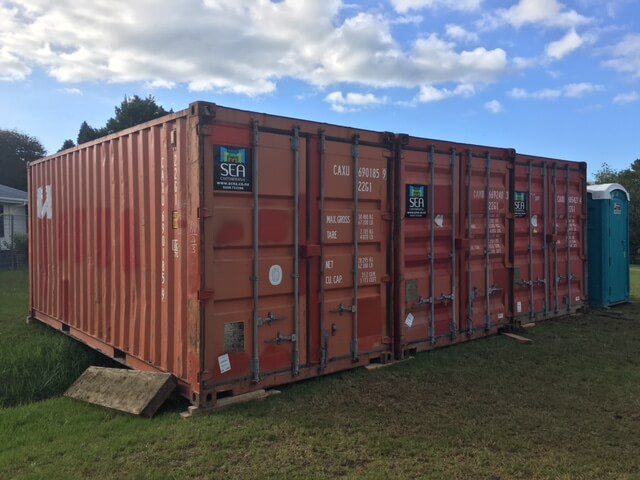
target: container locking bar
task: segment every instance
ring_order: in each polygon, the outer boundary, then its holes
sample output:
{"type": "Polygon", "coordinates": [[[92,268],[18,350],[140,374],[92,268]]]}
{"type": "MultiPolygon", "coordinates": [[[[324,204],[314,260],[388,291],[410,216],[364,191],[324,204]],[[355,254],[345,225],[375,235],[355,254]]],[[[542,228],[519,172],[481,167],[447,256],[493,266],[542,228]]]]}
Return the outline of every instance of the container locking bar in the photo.
{"type": "Polygon", "coordinates": [[[452,314],[450,326],[450,334],[452,339],[456,338],[458,329],[457,322],[457,306],[455,301],[457,276],[456,265],[456,226],[457,222],[456,215],[457,208],[456,204],[457,196],[456,188],[454,186],[456,183],[456,151],[452,147],[450,158],[451,180],[451,255],[451,295],[450,295],[452,314]]]}
{"type": "Polygon", "coordinates": [[[434,254],[435,250],[435,146],[431,145],[429,150],[428,159],[430,174],[429,180],[430,184],[429,214],[430,222],[429,247],[429,267],[430,297],[431,301],[430,306],[429,338],[432,345],[436,343],[435,334],[435,305],[433,300],[435,297],[435,258],[434,254]]]}
{"type": "Polygon", "coordinates": [[[445,304],[446,305],[449,301],[453,302],[455,298],[455,294],[453,293],[447,295],[447,294],[442,293],[440,297],[439,298],[440,302],[445,304]]]}
{"type": "MultiPolygon", "coordinates": [[[[468,293],[467,318],[467,334],[472,336],[474,327],[473,321],[474,311],[474,304],[477,293],[477,288],[472,285],[472,269],[467,267],[467,289],[468,293]]],[[[471,150],[467,150],[467,166],[466,170],[467,184],[467,204],[466,206],[467,210],[466,214],[467,222],[466,231],[467,238],[471,239],[472,233],[471,196],[472,179],[471,181],[472,171],[472,163],[473,159],[471,150]]],[[[472,251],[471,242],[470,240],[467,252],[467,261],[471,263],[472,257],[472,251]]]]}
{"type": "Polygon", "coordinates": [[[433,300],[431,297],[427,298],[421,296],[420,295],[418,301],[414,303],[414,306],[430,305],[433,304],[433,300]]]}
{"type": "Polygon", "coordinates": [[[293,221],[294,243],[294,270],[292,275],[294,286],[294,332],[292,341],[294,345],[292,357],[292,374],[296,377],[299,373],[300,359],[298,338],[299,336],[300,310],[299,249],[300,244],[299,235],[299,226],[300,172],[300,150],[299,127],[295,127],[291,141],[291,147],[293,152],[294,170],[294,204],[293,221]]]}
{"type": "Polygon", "coordinates": [[[485,258],[485,276],[486,300],[485,323],[485,331],[489,331],[491,328],[491,306],[490,297],[495,290],[493,290],[493,286],[490,286],[491,265],[490,260],[491,249],[490,244],[491,218],[490,201],[491,175],[491,155],[487,151],[486,158],[486,170],[485,211],[485,246],[484,250],[485,258]]]}
{"type": "Polygon", "coordinates": [[[345,307],[343,304],[339,304],[339,308],[335,310],[331,310],[331,313],[336,313],[340,315],[347,312],[350,313],[354,314],[358,311],[356,305],[353,305],[349,307],[345,307]]]}
{"type": "Polygon", "coordinates": [[[272,312],[268,312],[267,317],[263,318],[258,318],[258,326],[262,326],[266,324],[270,326],[271,326],[273,322],[287,319],[289,317],[283,316],[279,316],[281,317],[275,316],[272,312]]]}
{"type": "Polygon", "coordinates": [[[252,382],[257,384],[260,380],[259,346],[258,344],[260,319],[258,311],[259,309],[259,147],[259,139],[258,124],[255,120],[252,124],[252,148],[253,170],[252,184],[253,188],[253,236],[252,240],[253,244],[253,274],[251,278],[253,287],[253,322],[252,375],[252,382]]]}
{"type": "Polygon", "coordinates": [[[499,287],[495,284],[494,284],[488,288],[488,295],[490,296],[496,293],[499,293],[503,291],[503,289],[499,287]]]}
{"type": "Polygon", "coordinates": [[[281,332],[277,332],[277,336],[273,339],[266,340],[265,343],[274,343],[278,345],[285,341],[297,342],[297,336],[296,334],[292,334],[288,336],[282,335],[281,332]]]}
{"type": "Polygon", "coordinates": [[[354,135],[352,147],[353,171],[353,201],[354,205],[353,214],[353,287],[353,305],[351,309],[353,316],[352,361],[357,363],[359,356],[359,347],[358,343],[359,333],[359,322],[357,309],[359,280],[359,222],[359,183],[358,179],[359,171],[359,135],[354,135]]]}

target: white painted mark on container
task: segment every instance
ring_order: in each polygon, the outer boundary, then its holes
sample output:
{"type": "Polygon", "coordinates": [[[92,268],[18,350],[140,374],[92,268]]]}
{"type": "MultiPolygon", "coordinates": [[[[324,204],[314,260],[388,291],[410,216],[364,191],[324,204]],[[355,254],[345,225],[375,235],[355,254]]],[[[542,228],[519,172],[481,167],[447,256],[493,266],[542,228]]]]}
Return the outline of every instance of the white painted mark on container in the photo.
{"type": "Polygon", "coordinates": [[[231,366],[230,359],[228,354],[225,354],[218,357],[218,361],[220,370],[221,373],[225,373],[231,370],[231,366]]]}
{"type": "Polygon", "coordinates": [[[522,302],[518,301],[517,304],[517,313],[521,313],[522,311],[522,302]]]}
{"type": "Polygon", "coordinates": [[[538,222],[537,215],[533,215],[531,218],[531,225],[535,228],[539,227],[538,226],[538,222]]]}
{"type": "Polygon", "coordinates": [[[438,228],[442,228],[444,223],[444,218],[442,214],[435,216],[435,224],[438,228]]]}
{"type": "Polygon", "coordinates": [[[271,284],[272,285],[276,286],[281,284],[283,277],[283,271],[281,266],[279,265],[272,265],[269,271],[269,280],[271,284]]]}
{"type": "Polygon", "coordinates": [[[51,185],[46,185],[44,188],[40,187],[37,188],[37,216],[40,220],[45,218],[52,219],[52,190],[51,185]]]}
{"type": "Polygon", "coordinates": [[[172,251],[174,255],[175,258],[179,258],[179,240],[177,239],[172,239],[172,251]]]}
{"type": "Polygon", "coordinates": [[[405,319],[405,323],[410,329],[412,326],[414,321],[414,317],[410,312],[405,319]]]}
{"type": "Polygon", "coordinates": [[[575,299],[576,302],[580,302],[581,300],[581,299],[578,295],[575,299]]]}
{"type": "Polygon", "coordinates": [[[499,313],[497,316],[498,319],[502,319],[504,318],[504,314],[503,313],[499,313]]]}

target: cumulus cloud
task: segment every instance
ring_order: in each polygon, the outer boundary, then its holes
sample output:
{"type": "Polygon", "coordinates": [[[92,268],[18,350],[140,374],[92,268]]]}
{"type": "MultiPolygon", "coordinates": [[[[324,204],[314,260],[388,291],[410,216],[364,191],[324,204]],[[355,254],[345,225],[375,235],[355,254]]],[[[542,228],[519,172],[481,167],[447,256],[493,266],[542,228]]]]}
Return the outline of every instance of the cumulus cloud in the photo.
{"type": "Polygon", "coordinates": [[[555,99],[563,97],[574,98],[583,96],[586,94],[604,90],[604,86],[585,82],[577,83],[568,84],[558,88],[552,89],[544,89],[536,91],[529,91],[525,89],[517,88],[512,89],[508,94],[511,98],[518,99],[531,99],[544,100],[555,99]]]}
{"type": "Polygon", "coordinates": [[[631,91],[633,92],[619,94],[614,97],[613,102],[617,104],[621,104],[632,103],[636,102],[640,100],[640,94],[635,91],[631,91]]]}
{"type": "Polygon", "coordinates": [[[446,24],[446,35],[453,40],[458,41],[470,43],[476,42],[480,39],[477,33],[467,31],[466,29],[459,25],[451,24],[446,24]]]}
{"type": "Polygon", "coordinates": [[[506,24],[519,28],[528,25],[540,25],[548,27],[574,27],[588,23],[592,20],[580,14],[574,10],[570,10],[557,0],[519,0],[518,3],[507,9],[499,9],[494,13],[486,15],[480,22],[482,26],[489,29],[493,29],[506,24]]]}
{"type": "MultiPolygon", "coordinates": [[[[118,0],[79,3],[71,0],[23,0],[18,7],[10,2],[0,3],[0,78],[7,80],[25,79],[34,68],[41,68],[60,82],[73,83],[100,81],[119,83],[142,82],[154,88],[171,88],[184,83],[193,91],[219,91],[253,96],[273,93],[282,77],[297,79],[319,88],[345,83],[381,88],[399,87],[410,88],[445,83],[492,82],[505,72],[508,63],[506,52],[499,48],[461,49],[433,34],[402,43],[393,35],[394,22],[418,21],[419,17],[385,15],[347,8],[340,0],[305,2],[294,0],[184,0],[179,9],[170,0],[159,0],[153,3],[153,16],[148,3],[118,0]]],[[[399,11],[438,6],[480,5],[480,0],[446,1],[396,0],[395,5],[399,11]]]]}
{"type": "Polygon", "coordinates": [[[471,11],[476,10],[482,5],[482,0],[391,0],[391,3],[397,12],[401,13],[405,13],[410,10],[417,10],[437,7],[441,7],[453,10],[466,11],[471,11]]]}
{"type": "Polygon", "coordinates": [[[367,107],[375,106],[387,103],[387,97],[378,97],[371,93],[361,94],[362,93],[349,92],[345,95],[340,91],[334,91],[327,95],[324,100],[331,105],[331,107],[334,111],[342,113],[347,112],[352,112],[361,110],[367,107]]]}
{"type": "Polygon", "coordinates": [[[62,91],[65,93],[72,95],[81,95],[83,94],[81,90],[77,88],[64,88],[62,91]]]}
{"type": "Polygon", "coordinates": [[[437,88],[431,85],[425,85],[421,86],[420,91],[416,99],[417,102],[426,103],[440,101],[452,97],[463,97],[467,98],[475,95],[475,88],[469,84],[460,84],[452,90],[444,88],[437,88]]]}
{"type": "Polygon", "coordinates": [[[546,55],[554,59],[561,59],[583,45],[584,41],[580,35],[578,35],[575,29],[571,29],[564,37],[557,41],[549,43],[546,47],[546,55]]]}
{"type": "Polygon", "coordinates": [[[617,44],[610,49],[611,58],[603,63],[604,66],[622,73],[626,73],[630,74],[635,78],[640,78],[640,34],[632,34],[627,36],[617,44]]]}
{"type": "Polygon", "coordinates": [[[484,104],[485,109],[491,113],[496,114],[500,113],[504,110],[502,105],[499,101],[494,99],[494,100],[489,101],[484,104]]]}

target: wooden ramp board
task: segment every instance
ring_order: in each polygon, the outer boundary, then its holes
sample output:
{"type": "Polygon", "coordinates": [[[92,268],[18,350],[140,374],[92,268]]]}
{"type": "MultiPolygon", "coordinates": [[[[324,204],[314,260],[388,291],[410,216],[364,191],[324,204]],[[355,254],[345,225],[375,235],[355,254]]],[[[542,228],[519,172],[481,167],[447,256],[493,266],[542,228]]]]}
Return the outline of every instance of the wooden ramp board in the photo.
{"type": "Polygon", "coordinates": [[[189,406],[186,412],[180,414],[182,418],[190,418],[199,415],[208,414],[226,407],[230,406],[268,398],[270,396],[282,393],[278,390],[273,389],[269,390],[261,389],[259,390],[217,400],[215,405],[206,407],[189,406]]]}
{"type": "Polygon", "coordinates": [[[512,339],[522,344],[529,344],[533,343],[533,340],[516,334],[504,332],[501,334],[512,339]]]}
{"type": "Polygon", "coordinates": [[[102,406],[107,408],[145,417],[151,417],[166,400],[178,384],[176,380],[171,374],[144,372],[125,369],[97,367],[92,366],[88,368],[64,394],[67,397],[102,406]]]}

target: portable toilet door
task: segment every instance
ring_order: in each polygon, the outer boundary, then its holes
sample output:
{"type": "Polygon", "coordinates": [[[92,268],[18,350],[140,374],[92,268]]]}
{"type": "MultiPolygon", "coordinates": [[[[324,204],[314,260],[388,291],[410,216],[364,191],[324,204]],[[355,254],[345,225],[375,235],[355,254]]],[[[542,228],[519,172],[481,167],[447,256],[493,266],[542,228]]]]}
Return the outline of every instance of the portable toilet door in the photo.
{"type": "Polygon", "coordinates": [[[590,305],[598,307],[605,307],[620,303],[628,302],[630,298],[630,289],[629,266],[630,262],[629,241],[629,194],[623,186],[618,184],[603,184],[587,186],[588,195],[589,287],[589,293],[590,305]]]}

